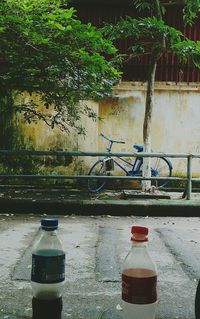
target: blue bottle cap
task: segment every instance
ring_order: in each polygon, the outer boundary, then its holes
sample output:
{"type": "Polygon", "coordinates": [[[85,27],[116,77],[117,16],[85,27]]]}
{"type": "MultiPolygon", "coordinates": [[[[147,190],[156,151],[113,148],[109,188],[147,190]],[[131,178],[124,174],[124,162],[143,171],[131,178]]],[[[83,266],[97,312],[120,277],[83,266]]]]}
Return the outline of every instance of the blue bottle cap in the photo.
{"type": "Polygon", "coordinates": [[[41,221],[41,225],[42,229],[47,230],[47,231],[50,230],[56,230],[58,227],[58,218],[56,217],[45,217],[47,218],[43,218],[41,221]]]}

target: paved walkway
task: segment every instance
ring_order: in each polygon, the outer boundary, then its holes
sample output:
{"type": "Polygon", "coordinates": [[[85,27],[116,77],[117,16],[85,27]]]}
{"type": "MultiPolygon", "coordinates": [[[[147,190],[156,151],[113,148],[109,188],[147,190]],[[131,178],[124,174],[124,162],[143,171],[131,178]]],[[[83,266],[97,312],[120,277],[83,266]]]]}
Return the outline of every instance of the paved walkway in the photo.
{"type": "MultiPolygon", "coordinates": [[[[197,283],[200,273],[200,217],[191,218],[169,217],[147,217],[131,216],[123,217],[107,215],[108,216],[83,216],[66,214],[60,217],[60,228],[59,232],[66,252],[66,281],[63,296],[63,319],[122,319],[120,292],[120,270],[122,262],[130,247],[130,226],[135,225],[142,225],[150,227],[150,239],[149,248],[152,256],[158,267],[158,290],[159,300],[157,310],[157,319],[194,319],[194,301],[197,283]]],[[[32,243],[37,233],[41,215],[27,214],[22,215],[0,214],[0,319],[31,319],[31,301],[32,295],[30,285],[31,251],[32,243]]]]}
{"type": "Polygon", "coordinates": [[[63,215],[68,214],[77,213],[84,215],[104,215],[108,214],[113,215],[129,215],[152,216],[200,216],[200,193],[192,193],[192,197],[190,201],[182,198],[182,193],[172,192],[168,193],[164,192],[157,192],[150,194],[143,194],[137,191],[103,191],[96,195],[91,195],[84,189],[72,189],[68,187],[49,187],[39,186],[35,187],[31,186],[25,188],[20,186],[14,188],[2,186],[0,186],[0,212],[11,213],[25,213],[29,212],[36,213],[52,213],[56,212],[63,215]]]}

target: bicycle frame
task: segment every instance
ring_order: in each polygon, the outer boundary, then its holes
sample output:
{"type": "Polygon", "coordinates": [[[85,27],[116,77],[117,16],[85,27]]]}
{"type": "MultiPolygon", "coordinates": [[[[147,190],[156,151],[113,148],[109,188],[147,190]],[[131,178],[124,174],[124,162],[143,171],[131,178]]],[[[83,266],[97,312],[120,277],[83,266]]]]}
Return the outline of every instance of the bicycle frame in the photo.
{"type": "MultiPolygon", "coordinates": [[[[143,158],[138,157],[134,160],[133,164],[126,160],[120,157],[116,157],[119,159],[123,162],[131,166],[133,168],[129,171],[119,163],[113,158],[109,156],[109,157],[102,158],[104,159],[102,160],[112,159],[116,165],[120,168],[129,176],[140,176],[141,174],[140,170],[143,163],[143,158]]],[[[101,136],[105,139],[110,143],[106,148],[107,151],[110,152],[111,152],[111,150],[114,142],[115,143],[125,143],[121,141],[117,141],[109,139],[108,137],[101,133],[101,136]]]]}
{"type": "Polygon", "coordinates": [[[133,164],[126,160],[120,157],[116,157],[127,164],[133,168],[129,171],[118,162],[114,159],[116,158],[109,157],[106,157],[102,160],[112,159],[116,165],[124,171],[127,175],[132,176],[137,176],[141,175],[140,169],[142,165],[143,161],[142,162],[142,158],[136,158],[133,163],[133,164]]]}
{"type": "MultiPolygon", "coordinates": [[[[114,164],[120,169],[128,176],[142,176],[143,157],[139,156],[138,158],[137,155],[132,163],[126,159],[122,157],[115,155],[113,157],[111,152],[113,143],[118,143],[125,144],[125,142],[111,139],[101,133],[101,136],[106,139],[109,143],[106,149],[110,154],[98,160],[93,165],[90,169],[89,174],[94,176],[94,180],[90,179],[88,181],[88,188],[90,192],[97,192],[101,190],[105,185],[107,181],[104,180],[98,184],[96,184],[95,176],[102,175],[104,174],[106,176],[112,175],[112,171],[114,171],[114,164]],[[123,163],[128,165],[130,168],[130,171],[125,164],[124,166],[123,163]]],[[[151,177],[158,177],[156,176],[162,177],[163,175],[163,180],[159,179],[157,186],[161,188],[165,186],[167,182],[165,179],[165,176],[171,176],[172,172],[172,165],[170,161],[164,157],[159,157],[158,163],[154,162],[153,167],[151,167],[151,177]],[[161,164],[159,163],[161,159],[161,164]],[[159,166],[164,164],[164,166],[159,166]]],[[[137,153],[143,152],[143,145],[138,144],[134,144],[134,148],[137,150],[137,153]]]]}

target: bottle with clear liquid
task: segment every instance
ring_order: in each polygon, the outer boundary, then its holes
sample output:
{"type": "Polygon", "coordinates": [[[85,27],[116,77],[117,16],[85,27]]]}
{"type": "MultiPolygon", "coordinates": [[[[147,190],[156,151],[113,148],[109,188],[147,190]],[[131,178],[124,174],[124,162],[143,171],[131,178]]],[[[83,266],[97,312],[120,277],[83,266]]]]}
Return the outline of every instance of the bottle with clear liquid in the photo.
{"type": "Polygon", "coordinates": [[[123,313],[123,319],[155,319],[155,315],[157,300],[157,272],[156,267],[149,254],[147,245],[148,241],[148,228],[140,226],[133,226],[131,231],[133,235],[131,239],[132,241],[132,247],[130,251],[125,259],[122,269],[122,291],[123,313]]]}
{"type": "Polygon", "coordinates": [[[32,253],[31,286],[32,284],[33,297],[40,300],[51,300],[61,298],[63,285],[65,278],[65,254],[63,249],[62,244],[57,234],[58,223],[58,219],[54,217],[49,217],[41,220],[41,228],[40,233],[38,237],[33,246],[32,253]]]}

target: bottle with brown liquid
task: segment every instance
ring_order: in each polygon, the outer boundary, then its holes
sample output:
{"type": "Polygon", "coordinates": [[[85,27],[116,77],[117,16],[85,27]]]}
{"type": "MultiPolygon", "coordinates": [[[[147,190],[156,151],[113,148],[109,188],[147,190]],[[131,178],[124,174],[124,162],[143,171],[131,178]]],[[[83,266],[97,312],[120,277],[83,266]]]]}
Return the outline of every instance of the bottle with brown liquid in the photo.
{"type": "Polygon", "coordinates": [[[123,319],[155,319],[155,314],[157,299],[157,272],[156,267],[149,254],[147,245],[148,241],[148,228],[140,226],[133,226],[131,231],[133,235],[131,239],[132,241],[132,247],[130,251],[125,259],[122,269],[122,290],[123,312],[123,319]]]}

